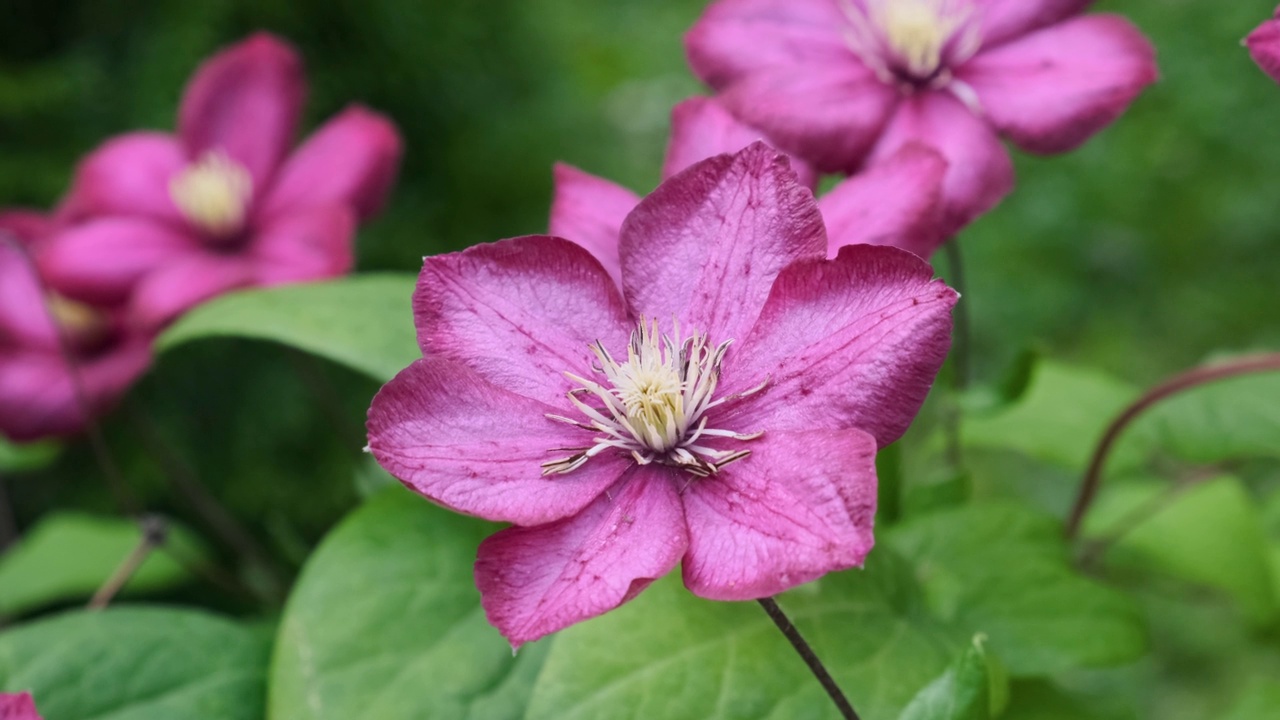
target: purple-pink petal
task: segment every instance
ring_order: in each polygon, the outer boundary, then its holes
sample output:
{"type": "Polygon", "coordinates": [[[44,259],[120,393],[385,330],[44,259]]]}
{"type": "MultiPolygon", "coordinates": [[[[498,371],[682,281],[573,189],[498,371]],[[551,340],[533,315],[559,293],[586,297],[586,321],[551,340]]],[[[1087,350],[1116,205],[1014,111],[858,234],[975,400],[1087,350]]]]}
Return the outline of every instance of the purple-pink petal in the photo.
{"type": "Polygon", "coordinates": [[[716,474],[690,483],[683,499],[689,531],[689,549],[683,561],[684,583],[696,595],[715,600],[735,601],[756,599],[774,595],[832,572],[860,566],[873,545],[873,529],[876,500],[875,439],[858,429],[771,433],[750,444],[751,455],[716,474]]]}
{"type": "Polygon", "coordinates": [[[558,407],[570,408],[564,394],[573,387],[563,373],[589,373],[592,356],[589,345],[599,339],[610,350],[621,351],[633,326],[614,281],[594,258],[580,246],[561,238],[530,236],[476,246],[459,253],[426,258],[413,301],[419,343],[426,357],[451,359],[467,366],[495,385],[558,407]]]}
{"type": "Polygon", "coordinates": [[[34,260],[29,256],[30,248],[22,236],[5,233],[10,228],[16,228],[16,222],[7,212],[0,220],[0,349],[7,344],[26,347],[37,347],[53,350],[58,349],[58,337],[45,305],[45,291],[34,271],[34,260]]]}
{"type": "Polygon", "coordinates": [[[420,359],[404,370],[378,392],[368,416],[369,449],[381,465],[412,489],[439,504],[459,512],[491,520],[526,525],[543,524],[575,514],[617,481],[629,463],[616,453],[601,454],[570,474],[541,476],[540,464],[572,455],[572,448],[591,446],[592,434],[545,416],[568,411],[500,388],[459,363],[438,359],[420,359]]]}
{"type": "Polygon", "coordinates": [[[881,448],[897,439],[914,419],[950,347],[953,307],[958,295],[940,281],[932,280],[932,269],[918,257],[894,248],[857,245],[845,247],[834,260],[799,263],[780,274],[755,330],[727,355],[723,382],[726,394],[748,388],[767,378],[770,382],[761,394],[739,406],[736,425],[772,431],[858,428],[874,436],[881,448]]]}
{"type": "Polygon", "coordinates": [[[948,162],[948,170],[943,186],[944,206],[943,231],[949,236],[997,204],[1014,188],[1014,172],[1011,160],[992,127],[953,95],[939,91],[918,93],[901,104],[872,155],[872,164],[886,160],[906,145],[913,143],[925,145],[939,152],[948,162]]]}
{"type": "Polygon", "coordinates": [[[684,38],[687,54],[693,72],[714,88],[720,89],[749,74],[782,66],[821,65],[843,60],[852,54],[838,30],[847,22],[837,2],[832,0],[719,0],[710,5],[684,38]]]}
{"type": "Polygon", "coordinates": [[[178,134],[189,158],[196,159],[208,151],[223,151],[248,169],[256,190],[265,188],[291,145],[305,99],[306,87],[301,60],[290,45],[268,33],[258,33],[213,55],[198,68],[187,86],[178,114],[178,134]]]}
{"type": "Polygon", "coordinates": [[[255,285],[255,267],[243,257],[224,256],[211,252],[199,252],[169,264],[149,274],[138,283],[131,298],[129,309],[134,326],[150,331],[158,330],[192,307],[232,290],[255,285]]]}
{"type": "Polygon", "coordinates": [[[984,48],[991,48],[1028,33],[1064,20],[1084,11],[1092,4],[1092,0],[974,0],[981,22],[981,35],[984,48]]]}
{"type": "Polygon", "coordinates": [[[156,132],[135,132],[110,139],[86,156],[78,165],[71,189],[59,212],[66,218],[73,221],[110,215],[141,216],[181,227],[185,220],[171,197],[170,182],[187,164],[189,160],[180,142],[170,135],[156,132]]]}
{"type": "Polygon", "coordinates": [[[956,76],[974,90],[983,113],[1001,133],[1026,150],[1041,153],[1060,153],[1074,148],[1119,116],[1140,92],[1157,78],[1154,49],[1140,31],[1125,19],[1112,15],[1088,15],[1048,27],[981,54],[959,69],[956,76]]]}
{"type": "Polygon", "coordinates": [[[1246,37],[1244,42],[1253,60],[1275,81],[1280,82],[1280,7],[1276,12],[1272,19],[1265,21],[1246,37]]]}
{"type": "Polygon", "coordinates": [[[330,278],[349,272],[354,261],[352,243],[356,227],[354,212],[348,205],[335,203],[297,208],[272,218],[256,229],[249,251],[255,270],[255,283],[265,286],[330,278]]]}
{"type": "MultiPolygon", "coordinates": [[[[694,97],[681,102],[673,108],[671,118],[671,135],[668,143],[663,170],[665,180],[699,161],[718,154],[738,152],[754,141],[771,142],[762,132],[739,121],[715,100],[708,97],[694,97]]],[[[803,185],[812,188],[817,185],[817,173],[804,161],[791,157],[792,166],[803,185]]]]}
{"type": "Polygon", "coordinates": [[[623,187],[565,164],[557,163],[554,168],[554,195],[550,213],[549,234],[570,240],[588,250],[601,264],[620,286],[621,282],[618,244],[623,221],[639,202],[639,196],[623,187]]]}
{"type": "Polygon", "coordinates": [[[117,216],[104,218],[73,226],[50,237],[39,250],[37,258],[41,274],[64,294],[83,301],[97,303],[117,303],[127,299],[140,279],[150,273],[180,261],[200,248],[200,240],[181,227],[162,224],[148,218],[135,216],[117,216]]]}
{"type": "Polygon", "coordinates": [[[742,338],[753,325],[780,270],[794,262],[826,256],[826,239],[821,217],[811,192],[799,184],[785,156],[759,142],[734,155],[722,155],[703,161],[663,183],[639,204],[623,225],[620,245],[624,292],[633,313],[663,321],[677,317],[684,327],[707,333],[714,343],[742,338]]]}
{"type": "Polygon", "coordinates": [[[42,720],[37,711],[31,694],[26,692],[16,694],[0,693],[0,720],[42,720]]]}
{"type": "Polygon", "coordinates": [[[884,161],[842,181],[817,200],[828,234],[828,257],[835,257],[841,247],[862,244],[884,245],[904,249],[926,259],[947,239],[942,226],[942,192],[948,164],[939,153],[923,145],[908,144],[884,161]]]}
{"type": "Polygon", "coordinates": [[[689,542],[677,484],[685,482],[661,466],[636,467],[616,485],[575,516],[554,523],[532,527],[512,527],[487,538],[480,546],[476,563],[476,579],[488,620],[516,647],[620,606],[677,565],[689,542]]]}
{"type": "Polygon", "coordinates": [[[400,136],[394,124],[382,115],[358,105],[348,108],[319,128],[284,163],[261,211],[262,216],[273,217],[281,213],[320,205],[342,203],[354,208],[360,220],[367,220],[381,209],[396,178],[403,149],[400,136]]]}

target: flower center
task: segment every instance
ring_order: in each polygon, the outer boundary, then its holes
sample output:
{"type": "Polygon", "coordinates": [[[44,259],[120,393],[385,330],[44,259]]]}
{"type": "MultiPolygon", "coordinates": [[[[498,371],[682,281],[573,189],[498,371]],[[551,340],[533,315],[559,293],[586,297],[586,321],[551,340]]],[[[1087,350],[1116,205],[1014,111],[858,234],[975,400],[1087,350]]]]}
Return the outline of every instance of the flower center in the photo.
{"type": "Polygon", "coordinates": [[[849,46],[885,82],[903,83],[912,86],[944,86],[951,80],[950,67],[969,59],[980,47],[980,35],[976,12],[971,0],[865,0],[859,5],[853,0],[840,0],[851,25],[847,33],[849,46]]]}
{"type": "Polygon", "coordinates": [[[706,441],[715,438],[750,442],[764,433],[744,433],[708,427],[708,412],[729,402],[740,400],[761,391],[767,382],[739,394],[716,398],[721,363],[732,341],[712,346],[706,335],[695,331],[682,340],[678,324],[674,324],[673,335],[660,334],[657,323],[642,319],[630,339],[626,361],[618,362],[598,341],[591,346],[598,362],[592,369],[604,378],[599,382],[570,373],[565,376],[580,386],[569,392],[567,397],[586,419],[581,421],[553,414],[548,418],[597,433],[591,446],[561,449],[572,452],[568,457],[542,464],[543,475],[569,473],[611,447],[628,453],[640,464],[660,463],[683,469],[701,478],[716,473],[726,465],[749,455],[750,450],[709,447],[706,441]]]}
{"type": "Polygon", "coordinates": [[[239,232],[243,227],[252,193],[252,180],[248,170],[218,149],[205,152],[196,162],[190,164],[171,180],[169,188],[171,197],[180,210],[191,223],[217,238],[227,238],[239,232]]]}

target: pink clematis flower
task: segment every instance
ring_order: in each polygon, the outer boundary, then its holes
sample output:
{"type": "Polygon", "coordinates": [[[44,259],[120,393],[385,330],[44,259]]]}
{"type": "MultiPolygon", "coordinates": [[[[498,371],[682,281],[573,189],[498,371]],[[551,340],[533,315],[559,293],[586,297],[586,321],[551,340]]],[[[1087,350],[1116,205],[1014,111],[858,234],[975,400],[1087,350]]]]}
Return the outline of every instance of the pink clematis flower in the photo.
{"type": "Polygon", "coordinates": [[[768,133],[783,148],[813,162],[820,170],[849,172],[882,161],[910,142],[922,143],[941,152],[950,164],[946,183],[947,225],[951,233],[998,203],[1013,187],[1013,167],[998,135],[1033,153],[1056,153],[1071,150],[1115,119],[1157,74],[1153,48],[1133,25],[1114,15],[1081,15],[1089,0],[717,0],[685,37],[690,65],[736,116],[768,133]]]}
{"type": "Polygon", "coordinates": [[[69,298],[59,287],[36,275],[32,255],[38,253],[46,237],[53,231],[53,222],[40,214],[23,211],[0,212],[0,433],[16,441],[28,441],[51,435],[70,435],[82,430],[91,417],[107,411],[151,362],[150,337],[128,326],[120,308],[93,306],[69,298]]]}
{"type": "Polygon", "coordinates": [[[305,85],[300,59],[291,47],[268,34],[257,34],[207,59],[196,72],[186,90],[178,115],[178,136],[155,132],[136,132],[111,139],[82,161],[60,216],[71,225],[41,255],[41,270],[76,299],[89,302],[130,302],[135,315],[147,326],[158,327],[193,305],[234,288],[320,279],[339,275],[351,269],[354,225],[378,211],[395,179],[402,144],[389,120],[358,105],[341,112],[286,158],[304,101],[305,85]]]}
{"type": "MultiPolygon", "coordinates": [[[[907,250],[927,259],[946,239],[941,223],[941,192],[947,164],[937,152],[912,143],[881,164],[841,182],[818,201],[827,229],[829,256],[834,257],[843,246],[859,244],[887,245],[907,250]]],[[[550,234],[573,240],[590,251],[615,278],[619,278],[618,242],[623,221],[640,200],[634,192],[566,164],[555,166],[555,189],[549,228],[550,234]]],[[[735,152],[758,140],[769,141],[758,131],[740,122],[712,98],[695,97],[679,103],[672,112],[672,129],[663,170],[664,180],[695,163],[718,154],[735,152]]],[[[805,162],[790,158],[802,185],[815,187],[818,175],[805,162]]]]}
{"type": "Polygon", "coordinates": [[[1278,7],[1272,19],[1265,21],[1254,30],[1244,41],[1247,48],[1255,62],[1270,76],[1280,83],[1280,7],[1278,7]]]}
{"type": "Polygon", "coordinates": [[[623,224],[619,246],[620,286],[591,254],[574,243],[548,236],[515,238],[425,260],[413,304],[423,356],[381,389],[368,412],[369,448],[381,465],[417,493],[456,511],[515,525],[488,538],[479,549],[475,574],[488,618],[515,647],[621,605],[682,562],[685,585],[697,595],[721,601],[767,597],[832,571],[859,566],[873,545],[876,449],[897,440],[916,414],[948,349],[955,296],[918,257],[894,248],[850,246],[830,260],[821,216],[784,157],[758,142],[736,154],[711,157],[668,180],[635,207],[623,224]]]}
{"type": "Polygon", "coordinates": [[[24,692],[19,694],[0,693],[0,720],[42,720],[36,709],[31,693],[24,692]]]}

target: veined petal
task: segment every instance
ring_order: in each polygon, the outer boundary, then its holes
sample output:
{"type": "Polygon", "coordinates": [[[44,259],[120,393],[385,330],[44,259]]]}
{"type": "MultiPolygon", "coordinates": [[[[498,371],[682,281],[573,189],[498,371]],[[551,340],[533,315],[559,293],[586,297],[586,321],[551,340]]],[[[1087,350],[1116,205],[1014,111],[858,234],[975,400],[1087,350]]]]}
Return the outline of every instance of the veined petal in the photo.
{"type": "Polygon", "coordinates": [[[1280,83],[1280,8],[1277,8],[1275,15],[1272,19],[1265,21],[1245,38],[1245,44],[1255,62],[1273,79],[1280,83]]]}
{"type": "Polygon", "coordinates": [[[937,152],[923,145],[908,144],[884,161],[841,182],[817,201],[827,229],[829,257],[834,257],[843,246],[859,244],[884,245],[904,249],[926,259],[947,239],[942,230],[942,191],[947,169],[946,160],[937,152]]]}
{"type": "Polygon", "coordinates": [[[638,467],[578,514],[551,524],[506,529],[485,540],[480,546],[476,566],[476,579],[488,619],[516,647],[620,606],[676,566],[689,544],[676,478],[666,468],[638,467]]]}
{"type": "Polygon", "coordinates": [[[759,142],[734,155],[722,155],[703,161],[663,183],[639,204],[623,225],[620,245],[624,291],[633,313],[654,318],[678,318],[684,326],[700,329],[716,342],[743,337],[754,323],[778,272],[795,261],[823,257],[826,249],[825,231],[811,192],[799,184],[785,157],[759,142]]]}
{"type": "Polygon", "coordinates": [[[902,103],[873,153],[870,162],[874,164],[886,160],[907,144],[916,143],[935,149],[947,160],[948,168],[943,186],[944,204],[943,233],[949,237],[983,213],[992,208],[1012,190],[1014,182],[1012,162],[992,127],[955,97],[944,92],[932,91],[920,93],[902,103]]]}
{"type": "Polygon", "coordinates": [[[740,391],[769,377],[767,388],[737,410],[740,425],[765,428],[769,431],[858,428],[874,436],[881,447],[893,442],[906,430],[923,402],[949,349],[952,324],[950,311],[958,296],[941,281],[933,281],[931,268],[918,257],[894,248],[859,245],[844,247],[834,260],[797,264],[780,274],[755,330],[726,358],[725,393],[740,391]]]}
{"type": "Polygon", "coordinates": [[[178,114],[178,133],[189,158],[198,158],[207,151],[222,150],[250,171],[256,192],[267,186],[291,144],[305,99],[306,87],[301,60],[290,45],[268,33],[258,33],[217,53],[202,63],[188,83],[178,114]]]}
{"type": "Polygon", "coordinates": [[[136,286],[129,308],[133,324],[149,331],[156,331],[194,306],[232,290],[253,285],[255,278],[255,268],[247,259],[240,257],[222,257],[213,253],[203,252],[185,258],[151,273],[136,286]]]}
{"type": "Polygon", "coordinates": [[[614,281],[585,249],[566,240],[544,236],[530,236],[476,246],[459,253],[426,258],[413,300],[418,339],[425,356],[449,359],[468,366],[495,385],[558,407],[566,406],[565,394],[573,387],[563,372],[586,372],[593,357],[588,346],[599,339],[609,348],[622,348],[632,327],[614,281]]]}
{"type": "Polygon", "coordinates": [[[684,497],[690,547],[682,565],[685,584],[694,594],[714,600],[750,600],[774,595],[831,572],[860,566],[874,544],[873,529],[876,500],[875,438],[859,430],[768,433],[751,445],[751,456],[724,469],[721,473],[690,482],[684,497]]]}
{"type": "Polygon", "coordinates": [[[991,48],[1028,33],[1064,20],[1084,11],[1092,4],[1092,0],[973,0],[980,14],[982,38],[984,47],[991,48]]]}
{"type": "Polygon", "coordinates": [[[533,525],[554,521],[577,513],[618,480],[629,462],[615,453],[603,453],[569,474],[542,476],[540,464],[571,454],[566,448],[590,446],[592,434],[546,418],[560,409],[493,385],[462,364],[440,359],[419,359],[379,390],[368,413],[369,449],[381,465],[411,489],[452,510],[496,521],[533,525]]]}
{"type": "Polygon", "coordinates": [[[180,142],[168,134],[152,132],[136,132],[109,139],[79,162],[71,188],[59,211],[67,220],[78,221],[104,216],[140,216],[180,227],[186,222],[171,196],[170,182],[187,164],[189,160],[180,142]]]}
{"type": "Polygon", "coordinates": [[[331,204],[347,204],[354,208],[360,220],[368,219],[382,208],[394,183],[403,151],[401,138],[394,124],[384,116],[358,105],[348,108],[319,128],[286,161],[264,203],[262,216],[273,217],[284,212],[331,204]]]}
{"type": "Polygon", "coordinates": [[[140,217],[107,217],[69,228],[54,235],[45,242],[36,256],[40,270],[47,282],[69,297],[93,303],[116,303],[127,299],[142,277],[201,252],[199,238],[190,235],[179,227],[159,223],[140,217]]]}
{"type": "Polygon", "coordinates": [[[353,263],[352,243],[355,230],[355,217],[353,211],[347,204],[333,204],[299,208],[276,216],[257,229],[249,251],[254,260],[256,284],[267,285],[323,279],[339,276],[349,271],[353,263]]]}
{"type": "Polygon", "coordinates": [[[639,196],[623,187],[563,163],[557,163],[554,168],[554,196],[551,209],[549,231],[551,235],[568,239],[585,248],[597,259],[620,287],[621,283],[618,243],[623,221],[639,202],[639,196]]]}
{"type": "Polygon", "coordinates": [[[1059,153],[1074,148],[1119,116],[1140,92],[1157,78],[1154,49],[1138,29],[1121,17],[1110,15],[1088,15],[1043,29],[978,55],[958,71],[957,77],[974,89],[985,116],[1007,137],[1025,149],[1039,153],[1059,153]]]}
{"type": "MultiPolygon", "coordinates": [[[[663,171],[664,179],[672,176],[701,160],[720,154],[738,152],[756,140],[772,144],[762,132],[739,121],[715,100],[708,97],[694,97],[677,104],[672,111],[671,136],[667,147],[663,171]]],[[[791,162],[801,184],[811,188],[816,187],[817,175],[813,168],[798,158],[792,157],[791,162]]]]}

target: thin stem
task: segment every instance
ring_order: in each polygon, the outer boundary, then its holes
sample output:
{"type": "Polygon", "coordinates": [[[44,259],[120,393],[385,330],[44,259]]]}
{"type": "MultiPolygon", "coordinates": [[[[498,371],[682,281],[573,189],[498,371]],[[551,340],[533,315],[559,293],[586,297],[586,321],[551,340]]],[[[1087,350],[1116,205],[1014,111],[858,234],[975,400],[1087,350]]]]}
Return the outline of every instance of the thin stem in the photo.
{"type": "Polygon", "coordinates": [[[1175,376],[1149,390],[1125,409],[1106,429],[1095,450],[1087,468],[1075,503],[1067,521],[1065,531],[1068,539],[1073,539],[1078,535],[1084,518],[1096,495],[1102,480],[1102,472],[1111,451],[1124,430],[1138,417],[1151,407],[1169,397],[1190,389],[1219,380],[1245,374],[1280,370],[1280,352],[1247,357],[1215,365],[1197,368],[1175,376]]]}
{"type": "Polygon", "coordinates": [[[845,720],[861,720],[839,687],[811,648],[773,598],[760,598],[758,601],[775,624],[792,645],[834,703],[845,720]]]}
{"type": "Polygon", "coordinates": [[[4,475],[0,472],[0,552],[17,539],[18,533],[15,516],[9,498],[4,475]]]}
{"type": "Polygon", "coordinates": [[[951,378],[953,389],[963,392],[968,386],[970,381],[971,365],[971,320],[968,310],[968,303],[964,298],[966,291],[966,284],[963,260],[958,238],[953,238],[943,245],[949,268],[948,283],[961,295],[961,300],[957,302],[953,312],[954,322],[954,335],[951,354],[952,366],[951,378]]]}
{"type": "Polygon", "coordinates": [[[168,525],[162,517],[150,515],[139,519],[142,536],[138,544],[125,558],[104,584],[94,595],[86,607],[91,610],[100,610],[106,608],[113,598],[127,583],[150,555],[153,550],[164,545],[168,535],[168,525]]]}
{"type": "Polygon", "coordinates": [[[1203,468],[1178,480],[1162,493],[1131,509],[1117,520],[1096,540],[1088,542],[1079,556],[1079,564],[1083,567],[1088,567],[1098,560],[1114,545],[1138,527],[1172,505],[1175,500],[1192,487],[1220,475],[1222,471],[1218,468],[1203,468]]]}

